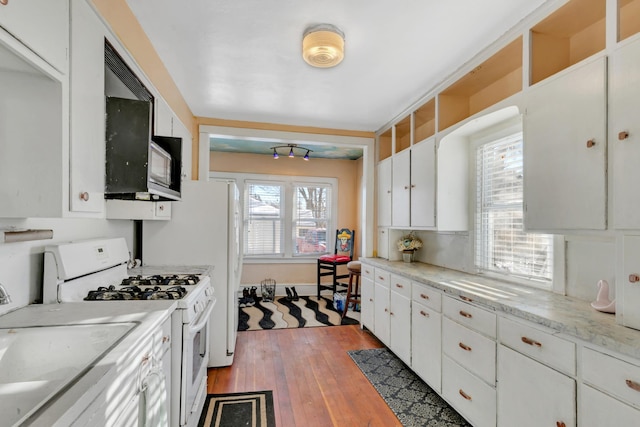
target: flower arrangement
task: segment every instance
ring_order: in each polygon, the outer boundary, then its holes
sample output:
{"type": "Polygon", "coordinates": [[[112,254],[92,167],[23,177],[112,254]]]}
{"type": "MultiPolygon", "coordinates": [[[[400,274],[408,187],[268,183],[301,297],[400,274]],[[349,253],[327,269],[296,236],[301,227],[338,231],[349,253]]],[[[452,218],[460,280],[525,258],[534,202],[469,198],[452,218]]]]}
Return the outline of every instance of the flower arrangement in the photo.
{"type": "Polygon", "coordinates": [[[397,244],[398,250],[403,252],[406,251],[414,251],[421,248],[423,245],[422,241],[416,236],[415,236],[414,232],[410,232],[410,233],[403,236],[398,240],[397,244]]]}

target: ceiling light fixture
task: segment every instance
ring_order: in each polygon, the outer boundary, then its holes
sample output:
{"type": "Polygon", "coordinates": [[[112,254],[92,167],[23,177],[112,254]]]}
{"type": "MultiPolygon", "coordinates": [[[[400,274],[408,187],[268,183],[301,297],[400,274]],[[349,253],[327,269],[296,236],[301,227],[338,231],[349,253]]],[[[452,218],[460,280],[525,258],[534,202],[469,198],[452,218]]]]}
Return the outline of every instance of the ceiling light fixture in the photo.
{"type": "Polygon", "coordinates": [[[314,151],[305,147],[299,146],[296,144],[288,144],[286,145],[281,145],[272,147],[269,149],[273,150],[273,158],[278,160],[279,156],[277,150],[281,148],[289,148],[288,158],[294,158],[295,156],[294,150],[298,150],[307,151],[303,157],[304,160],[307,161],[309,160],[309,153],[314,151]]]}
{"type": "Polygon", "coordinates": [[[344,59],[344,33],[334,25],[328,24],[320,24],[307,28],[304,33],[302,46],[303,57],[306,62],[312,66],[322,68],[329,68],[337,65],[344,59]]]}

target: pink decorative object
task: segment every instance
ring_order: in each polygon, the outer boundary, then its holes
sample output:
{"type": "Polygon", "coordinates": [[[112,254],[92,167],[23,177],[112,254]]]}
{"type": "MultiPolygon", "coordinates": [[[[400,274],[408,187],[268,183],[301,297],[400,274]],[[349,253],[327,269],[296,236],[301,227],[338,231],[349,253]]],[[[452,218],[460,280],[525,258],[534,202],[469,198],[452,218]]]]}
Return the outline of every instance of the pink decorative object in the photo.
{"type": "Polygon", "coordinates": [[[615,300],[611,301],[609,298],[609,283],[605,280],[600,280],[597,285],[598,289],[596,300],[590,304],[596,310],[607,313],[615,313],[615,300]]]}

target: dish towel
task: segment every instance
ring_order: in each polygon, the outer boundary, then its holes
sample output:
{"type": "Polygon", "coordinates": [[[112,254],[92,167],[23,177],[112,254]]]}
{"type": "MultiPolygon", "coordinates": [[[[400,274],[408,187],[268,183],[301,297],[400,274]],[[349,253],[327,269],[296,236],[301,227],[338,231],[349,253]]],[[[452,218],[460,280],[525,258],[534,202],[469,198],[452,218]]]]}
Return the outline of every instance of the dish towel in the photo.
{"type": "Polygon", "coordinates": [[[167,412],[166,411],[167,400],[165,375],[161,367],[156,366],[150,370],[141,383],[141,412],[142,416],[141,425],[145,427],[169,427],[167,412]]]}

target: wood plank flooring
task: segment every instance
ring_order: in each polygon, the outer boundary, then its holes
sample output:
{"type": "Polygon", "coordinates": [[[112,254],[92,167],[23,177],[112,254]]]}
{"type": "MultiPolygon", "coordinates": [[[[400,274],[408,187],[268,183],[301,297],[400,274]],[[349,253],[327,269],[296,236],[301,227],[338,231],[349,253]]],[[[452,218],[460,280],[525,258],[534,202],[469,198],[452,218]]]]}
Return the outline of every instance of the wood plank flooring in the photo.
{"type": "Polygon", "coordinates": [[[384,427],[401,426],[400,422],[348,355],[347,350],[378,348],[383,346],[373,335],[356,325],[348,326],[322,327],[239,332],[233,366],[209,369],[208,393],[224,393],[269,390],[273,391],[276,423],[278,427],[380,426],[384,427]]]}

